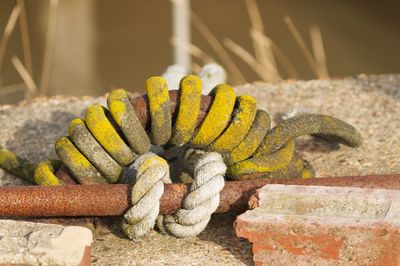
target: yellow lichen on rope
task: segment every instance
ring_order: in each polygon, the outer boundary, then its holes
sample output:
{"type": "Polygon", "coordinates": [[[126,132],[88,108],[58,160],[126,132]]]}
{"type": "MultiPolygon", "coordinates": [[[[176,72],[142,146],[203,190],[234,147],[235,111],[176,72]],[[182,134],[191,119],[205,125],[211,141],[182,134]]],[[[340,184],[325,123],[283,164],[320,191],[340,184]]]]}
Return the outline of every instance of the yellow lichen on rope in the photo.
{"type": "Polygon", "coordinates": [[[315,172],[313,168],[309,162],[308,161],[304,161],[304,165],[302,170],[300,174],[300,177],[306,179],[315,177],[315,172]]]}
{"type": "Polygon", "coordinates": [[[55,147],[57,155],[68,168],[72,173],[76,179],[80,184],[92,184],[107,183],[100,173],[82,154],[67,137],[62,137],[56,141],[55,147]]]}
{"type": "Polygon", "coordinates": [[[114,183],[119,180],[120,176],[122,175],[123,169],[104,149],[96,140],[89,131],[86,126],[82,119],[75,119],[70,122],[68,129],[69,135],[71,140],[78,149],[101,173],[106,180],[110,183],[114,183]]]}
{"type": "Polygon", "coordinates": [[[205,118],[199,127],[197,133],[190,142],[191,145],[197,147],[204,147],[208,145],[218,137],[223,131],[226,127],[230,119],[235,103],[235,93],[232,87],[226,84],[220,84],[209,94],[214,95],[214,99],[212,105],[205,118]]]}
{"type": "Polygon", "coordinates": [[[17,156],[12,152],[7,150],[0,146],[0,168],[4,170],[9,173],[22,178],[27,181],[34,183],[33,175],[36,166],[28,160],[21,158],[17,156]]]}
{"type": "Polygon", "coordinates": [[[64,185],[64,183],[55,176],[55,172],[60,166],[60,161],[52,160],[44,160],[39,163],[35,170],[34,176],[34,180],[36,184],[44,186],[51,186],[64,185]]]}
{"type": "Polygon", "coordinates": [[[114,120],[118,126],[122,131],[130,146],[135,152],[139,154],[143,154],[149,150],[151,146],[151,144],[145,130],[141,124],[130,102],[130,98],[127,92],[123,89],[116,89],[111,92],[107,98],[107,103],[111,114],[114,120]]]}
{"type": "Polygon", "coordinates": [[[314,171],[311,167],[307,167],[309,166],[308,162],[302,159],[300,155],[295,152],[289,164],[285,167],[277,171],[268,174],[263,177],[266,178],[306,178],[310,176],[314,176],[315,175],[314,171]]]}
{"type": "Polygon", "coordinates": [[[123,119],[124,113],[125,115],[127,111],[127,107],[124,103],[123,100],[126,96],[127,98],[126,91],[122,89],[117,89],[111,91],[107,98],[107,104],[109,108],[110,113],[113,115],[114,120],[119,127],[124,124],[123,123],[123,119]]]}
{"type": "Polygon", "coordinates": [[[333,117],[325,115],[311,114],[304,114],[287,119],[280,123],[270,130],[257,150],[256,155],[264,154],[264,155],[273,153],[280,148],[286,143],[296,138],[304,135],[319,134],[325,136],[330,136],[337,141],[342,142],[352,147],[360,146],[362,138],[355,128],[343,121],[333,117]]]}
{"type": "Polygon", "coordinates": [[[108,119],[105,114],[105,109],[102,105],[95,104],[88,108],[85,114],[86,125],[90,131],[96,139],[104,148],[120,165],[124,166],[128,165],[133,162],[136,156],[129,147],[122,139],[116,131],[108,119]]]}
{"type": "Polygon", "coordinates": [[[215,141],[210,144],[209,149],[210,150],[219,152],[224,153],[232,151],[246,136],[254,120],[256,114],[257,108],[256,100],[252,97],[246,95],[237,97],[236,101],[235,112],[234,116],[229,125],[225,130],[215,141]]]}
{"type": "Polygon", "coordinates": [[[232,150],[232,152],[222,155],[224,156],[224,160],[227,165],[231,165],[237,162],[245,160],[252,156],[258,147],[269,130],[271,121],[268,113],[262,110],[257,110],[255,118],[247,134],[241,143],[232,150]]]}
{"type": "Polygon", "coordinates": [[[168,87],[164,78],[157,76],[149,78],[146,82],[146,89],[149,101],[149,105],[151,120],[151,129],[150,138],[152,143],[156,145],[162,145],[168,142],[171,136],[171,103],[170,103],[168,87]]]}
{"type": "Polygon", "coordinates": [[[180,86],[180,94],[179,109],[178,113],[173,130],[173,133],[171,139],[171,143],[178,146],[181,146],[187,143],[191,138],[196,127],[197,118],[200,110],[201,98],[202,87],[201,83],[201,79],[197,76],[193,75],[185,76],[181,81],[180,86]]]}
{"type": "Polygon", "coordinates": [[[242,176],[253,173],[268,173],[275,172],[286,167],[290,163],[292,159],[294,154],[295,146],[294,141],[290,141],[284,146],[280,149],[274,153],[266,156],[253,157],[244,161],[239,162],[230,166],[228,169],[228,175],[233,179],[238,180],[242,179],[242,176]]]}

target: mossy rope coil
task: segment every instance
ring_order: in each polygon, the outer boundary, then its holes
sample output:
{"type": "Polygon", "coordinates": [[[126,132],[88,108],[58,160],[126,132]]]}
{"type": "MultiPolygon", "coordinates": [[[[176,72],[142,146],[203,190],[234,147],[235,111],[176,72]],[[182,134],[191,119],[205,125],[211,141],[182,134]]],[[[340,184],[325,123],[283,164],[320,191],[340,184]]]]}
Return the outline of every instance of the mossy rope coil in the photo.
{"type": "MultiPolygon", "coordinates": [[[[336,118],[324,115],[308,114],[294,117],[284,121],[269,131],[270,119],[268,113],[257,109],[255,99],[250,96],[236,96],[232,87],[226,84],[217,85],[210,94],[211,102],[204,118],[199,117],[202,102],[205,98],[201,94],[201,79],[194,75],[188,75],[181,80],[180,90],[175,101],[171,101],[169,92],[165,80],[161,77],[151,77],[146,83],[148,114],[150,118],[150,125],[146,126],[145,121],[138,118],[138,110],[132,102],[134,101],[127,92],[121,89],[112,91],[107,98],[108,109],[96,104],[88,108],[85,115],[85,120],[75,119],[69,125],[69,137],[62,137],[56,143],[56,152],[63,164],[67,166],[79,184],[114,183],[121,179],[123,167],[130,165],[141,155],[145,154],[150,150],[151,144],[160,145],[168,144],[191,147],[208,152],[217,152],[221,153],[227,166],[227,173],[230,178],[238,180],[254,175],[266,177],[313,177],[313,170],[309,163],[303,160],[295,151],[293,139],[306,134],[317,134],[331,136],[350,146],[357,146],[362,142],[359,133],[350,125],[336,118]],[[175,115],[171,113],[173,102],[177,111],[175,115]]],[[[35,168],[33,182],[42,185],[63,185],[63,181],[54,176],[58,163],[44,160],[35,168]]],[[[26,177],[30,174],[17,172],[18,166],[26,163],[3,151],[0,155],[0,165],[14,174],[26,177]]],[[[32,172],[32,167],[23,171],[32,172]]]]}

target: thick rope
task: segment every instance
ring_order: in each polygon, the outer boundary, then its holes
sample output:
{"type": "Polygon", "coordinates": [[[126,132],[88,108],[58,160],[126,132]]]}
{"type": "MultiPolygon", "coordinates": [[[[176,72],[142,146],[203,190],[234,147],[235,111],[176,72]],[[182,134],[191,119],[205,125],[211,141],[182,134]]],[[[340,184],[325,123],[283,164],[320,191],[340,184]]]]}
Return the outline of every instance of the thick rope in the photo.
{"type": "Polygon", "coordinates": [[[185,163],[189,172],[194,178],[189,194],[184,199],[182,208],[178,212],[173,215],[167,215],[160,219],[161,217],[157,220],[157,225],[162,232],[170,234],[176,237],[182,238],[195,236],[202,232],[209,222],[211,215],[218,207],[220,199],[220,192],[224,186],[224,176],[226,171],[226,167],[224,163],[221,155],[215,152],[207,152],[191,149],[185,154],[185,163]]]}
{"type": "Polygon", "coordinates": [[[194,236],[202,232],[209,222],[211,215],[218,207],[220,198],[219,195],[224,186],[224,176],[226,171],[226,167],[220,154],[213,152],[208,153],[203,151],[190,149],[186,154],[185,161],[189,173],[194,176],[194,180],[191,186],[190,192],[184,199],[182,208],[175,215],[158,215],[160,206],[159,202],[164,190],[163,183],[170,183],[168,165],[166,161],[160,157],[152,153],[148,153],[139,157],[128,171],[128,176],[125,181],[131,182],[135,182],[132,191],[132,207],[126,212],[122,226],[123,230],[129,238],[135,241],[139,240],[143,237],[153,228],[156,221],[159,229],[163,232],[181,238],[194,236]]]}
{"type": "Polygon", "coordinates": [[[168,163],[160,157],[150,152],[143,155],[139,156],[132,166],[132,174],[130,177],[135,183],[132,189],[131,198],[132,206],[125,214],[122,224],[122,228],[126,235],[132,240],[137,241],[143,237],[153,228],[159,212],[160,204],[160,199],[164,191],[164,187],[163,182],[170,183],[169,170],[168,163]]]}
{"type": "MultiPolygon", "coordinates": [[[[78,183],[84,184],[121,182],[122,171],[123,167],[129,166],[138,156],[148,151],[153,143],[160,149],[160,145],[177,146],[187,145],[194,148],[222,153],[228,168],[228,178],[238,180],[247,178],[253,174],[267,178],[276,175],[282,176],[286,172],[290,178],[313,176],[313,171],[308,171],[306,160],[300,165],[300,155],[294,160],[294,151],[289,144],[291,140],[305,134],[312,134],[337,137],[350,146],[357,146],[362,141],[359,133],[351,126],[340,120],[328,116],[310,114],[292,118],[282,122],[269,131],[270,119],[268,113],[256,109],[256,101],[250,96],[236,96],[232,87],[226,84],[218,84],[210,94],[212,102],[203,121],[196,127],[202,99],[200,93],[202,88],[200,77],[189,75],[182,79],[179,86],[179,99],[175,99],[178,109],[171,113],[172,103],[169,98],[169,94],[165,79],[161,77],[152,77],[146,81],[148,114],[150,118],[149,129],[142,125],[132,105],[129,93],[121,89],[112,91],[107,100],[109,110],[99,105],[89,107],[85,115],[85,120],[76,119],[71,122],[69,129],[69,137],[61,137],[56,144],[56,153],[78,183]],[[299,171],[288,171],[295,168],[299,171]]],[[[44,171],[38,171],[36,179],[26,178],[31,182],[44,185],[53,185],[62,184],[63,180],[58,180],[51,169],[44,167],[44,171]]],[[[21,165],[21,160],[0,149],[0,167],[13,173],[18,172],[11,162],[21,165]]],[[[25,180],[27,175],[21,175],[25,180]]]]}
{"type": "MultiPolygon", "coordinates": [[[[129,93],[121,89],[112,91],[107,100],[108,109],[97,104],[88,108],[85,114],[85,120],[75,119],[69,124],[69,137],[60,137],[56,143],[56,154],[72,174],[76,182],[83,184],[96,184],[121,182],[134,183],[132,194],[132,208],[125,214],[122,226],[125,233],[133,240],[139,240],[144,236],[157,224],[161,231],[179,237],[188,237],[197,235],[206,227],[212,214],[219,205],[219,194],[224,185],[224,176],[227,171],[227,178],[238,180],[250,178],[255,174],[261,175],[266,178],[295,177],[309,178],[315,175],[311,165],[296,153],[294,139],[305,134],[312,134],[340,140],[350,146],[358,146],[361,142],[361,136],[352,126],[338,119],[325,115],[305,114],[291,118],[280,123],[270,130],[270,119],[268,113],[256,109],[256,100],[249,96],[236,96],[232,87],[226,84],[218,84],[210,93],[212,102],[204,119],[197,125],[202,100],[201,93],[203,76],[188,75],[182,79],[179,86],[180,90],[174,102],[180,107],[172,113],[167,83],[163,77],[151,77],[146,83],[148,116],[150,116],[149,126],[142,125],[132,104],[129,93]],[[185,158],[187,168],[194,178],[190,192],[183,201],[183,206],[175,215],[159,216],[160,199],[164,191],[164,183],[171,183],[168,163],[163,159],[148,150],[162,150],[172,145],[177,146],[186,145],[208,151],[189,150],[185,158]],[[223,153],[228,170],[221,155],[215,152],[223,153]],[[123,171],[123,167],[128,167],[128,171],[123,171]]],[[[68,184],[71,180],[58,178],[56,174],[60,162],[43,160],[37,166],[0,147],[0,168],[34,183],[48,186],[68,184]]]]}
{"type": "MultiPolygon", "coordinates": [[[[159,145],[176,146],[188,145],[195,148],[222,153],[228,168],[228,178],[238,180],[255,177],[267,178],[288,172],[288,178],[307,177],[313,176],[314,172],[309,170],[309,164],[299,156],[295,156],[290,141],[303,135],[312,134],[332,140],[338,140],[352,147],[361,145],[361,136],[354,127],[338,119],[326,115],[304,114],[284,120],[270,130],[270,118],[267,112],[257,110],[255,99],[249,96],[236,96],[232,87],[226,84],[219,84],[225,80],[224,70],[219,65],[211,64],[205,66],[198,76],[190,75],[183,77],[186,71],[178,66],[172,67],[165,73],[165,77],[151,77],[146,82],[146,111],[139,105],[134,108],[130,94],[122,89],[112,90],[107,99],[108,109],[98,104],[89,107],[85,114],[85,119],[75,119],[69,124],[69,137],[61,137],[56,143],[56,152],[63,164],[68,168],[76,182],[80,184],[109,183],[121,182],[122,169],[132,164],[138,156],[149,151],[151,144],[159,145]],[[210,94],[212,101],[200,124],[197,124],[202,103],[201,91],[205,92],[212,88],[210,94]],[[170,100],[167,82],[173,90],[179,87],[179,93],[175,94],[174,102],[170,100]],[[149,124],[143,124],[138,115],[142,112],[147,112],[146,121],[150,115],[149,124]],[[288,169],[298,169],[297,173],[288,169]]],[[[44,161],[33,179],[31,174],[35,169],[35,165],[0,148],[0,168],[38,185],[59,185],[65,183],[54,174],[59,169],[48,167],[49,163],[44,161]]]]}

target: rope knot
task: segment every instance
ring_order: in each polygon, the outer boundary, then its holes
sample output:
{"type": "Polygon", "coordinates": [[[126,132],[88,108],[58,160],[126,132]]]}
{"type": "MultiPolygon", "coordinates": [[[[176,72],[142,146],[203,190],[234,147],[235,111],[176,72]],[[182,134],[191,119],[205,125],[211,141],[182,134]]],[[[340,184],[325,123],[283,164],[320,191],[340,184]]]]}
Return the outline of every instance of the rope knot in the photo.
{"type": "Polygon", "coordinates": [[[226,167],[220,154],[215,152],[207,152],[191,149],[187,151],[184,160],[185,169],[193,176],[193,181],[191,185],[190,191],[183,201],[182,208],[172,215],[159,215],[159,201],[164,191],[163,183],[170,183],[168,163],[163,159],[152,153],[147,153],[139,157],[133,165],[130,178],[137,180],[132,190],[132,203],[133,207],[128,210],[124,217],[122,228],[129,238],[134,240],[138,240],[147,234],[153,227],[156,222],[161,232],[181,238],[194,236],[202,232],[208,223],[212,214],[218,207],[220,199],[219,193],[224,188],[224,176],[226,172],[226,167]]]}

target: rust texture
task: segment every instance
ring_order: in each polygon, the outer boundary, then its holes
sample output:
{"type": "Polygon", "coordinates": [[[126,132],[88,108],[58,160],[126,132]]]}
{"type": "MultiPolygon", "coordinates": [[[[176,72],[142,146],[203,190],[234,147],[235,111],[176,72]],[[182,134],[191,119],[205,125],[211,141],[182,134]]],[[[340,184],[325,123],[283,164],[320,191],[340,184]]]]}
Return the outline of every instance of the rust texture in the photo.
{"type": "MultiPolygon", "coordinates": [[[[45,217],[68,216],[102,216],[121,215],[129,208],[131,186],[124,184],[116,185],[70,185],[50,187],[40,186],[28,186],[0,187],[0,217],[45,217]]],[[[221,199],[217,212],[242,211],[247,210],[249,199],[256,189],[268,184],[314,185],[329,186],[344,186],[368,188],[400,189],[400,174],[398,175],[363,176],[318,178],[304,179],[260,179],[226,182],[225,186],[221,193],[221,199]]],[[[172,214],[180,208],[183,199],[189,190],[189,184],[165,184],[165,191],[161,200],[160,214],[172,214]]]]}

